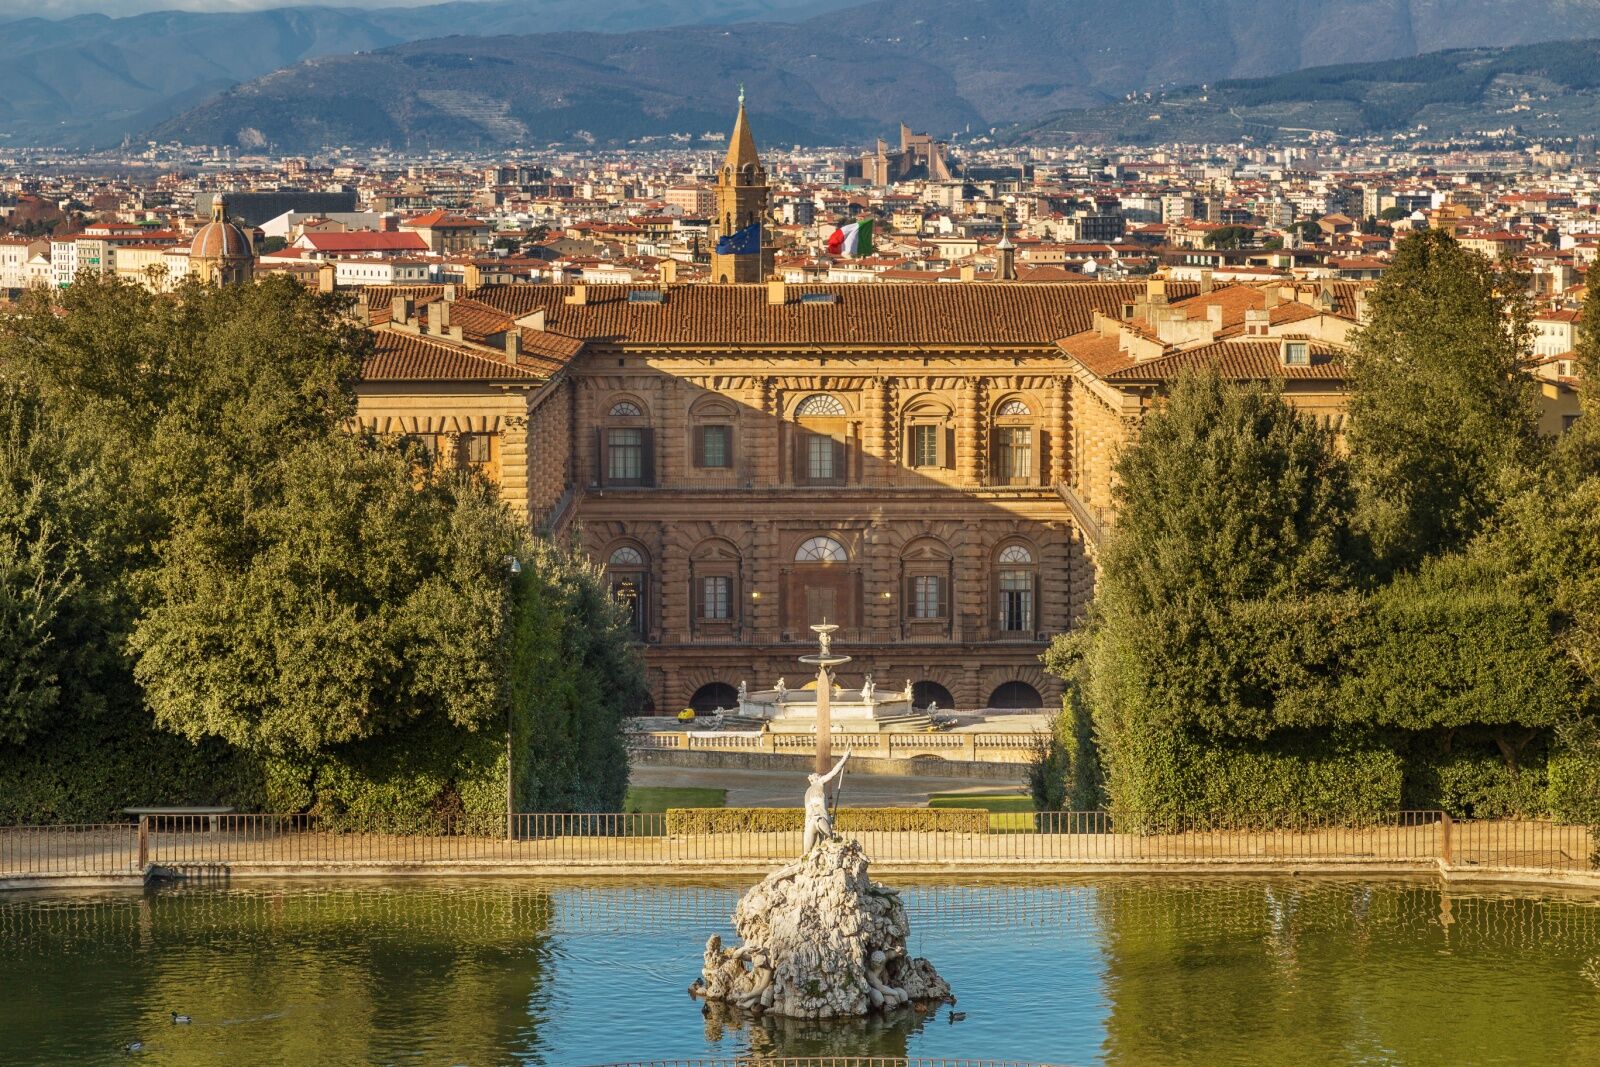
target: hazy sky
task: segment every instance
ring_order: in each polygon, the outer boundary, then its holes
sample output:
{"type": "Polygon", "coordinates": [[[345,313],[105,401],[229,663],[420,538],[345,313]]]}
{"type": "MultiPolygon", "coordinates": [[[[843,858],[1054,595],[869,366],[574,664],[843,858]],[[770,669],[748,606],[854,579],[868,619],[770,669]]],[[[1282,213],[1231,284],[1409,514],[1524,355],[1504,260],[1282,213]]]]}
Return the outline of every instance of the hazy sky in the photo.
{"type": "Polygon", "coordinates": [[[114,16],[129,15],[158,10],[233,11],[289,6],[378,7],[420,6],[442,0],[0,0],[0,18],[38,16],[57,18],[88,13],[101,13],[114,16]]]}

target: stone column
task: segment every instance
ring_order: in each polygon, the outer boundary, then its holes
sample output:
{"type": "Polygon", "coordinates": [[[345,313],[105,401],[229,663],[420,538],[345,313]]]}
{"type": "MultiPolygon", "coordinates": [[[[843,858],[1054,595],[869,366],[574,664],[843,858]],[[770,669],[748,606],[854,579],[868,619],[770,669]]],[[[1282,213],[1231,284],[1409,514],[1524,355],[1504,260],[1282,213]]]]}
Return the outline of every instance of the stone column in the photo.
{"type": "Polygon", "coordinates": [[[1048,427],[1051,439],[1048,474],[1049,486],[1068,482],[1070,447],[1070,428],[1068,393],[1069,384],[1065,379],[1057,378],[1051,381],[1049,392],[1048,427]]]}

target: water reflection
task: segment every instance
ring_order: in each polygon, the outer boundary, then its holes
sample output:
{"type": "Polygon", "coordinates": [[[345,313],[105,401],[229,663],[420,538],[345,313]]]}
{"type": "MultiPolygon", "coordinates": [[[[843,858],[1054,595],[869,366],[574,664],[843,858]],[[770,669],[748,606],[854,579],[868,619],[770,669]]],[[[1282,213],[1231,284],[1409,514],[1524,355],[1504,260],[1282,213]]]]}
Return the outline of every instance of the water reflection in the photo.
{"type": "Polygon", "coordinates": [[[514,881],[248,885],[178,888],[140,894],[102,893],[0,899],[0,1061],[26,1065],[103,1061],[137,1039],[148,1062],[592,1064],[626,1059],[764,1054],[992,1057],[1086,1064],[1588,1064],[1600,1061],[1600,907],[1588,896],[1462,893],[1432,882],[1114,879],[1095,882],[929,884],[906,887],[915,952],[932,958],[953,984],[965,1019],[907,1010],[873,1021],[813,1022],[754,1017],[692,1000],[685,994],[708,933],[724,933],[741,884],[554,884],[514,881]],[[193,1025],[173,1027],[170,1011],[193,1015],[193,1025]]]}

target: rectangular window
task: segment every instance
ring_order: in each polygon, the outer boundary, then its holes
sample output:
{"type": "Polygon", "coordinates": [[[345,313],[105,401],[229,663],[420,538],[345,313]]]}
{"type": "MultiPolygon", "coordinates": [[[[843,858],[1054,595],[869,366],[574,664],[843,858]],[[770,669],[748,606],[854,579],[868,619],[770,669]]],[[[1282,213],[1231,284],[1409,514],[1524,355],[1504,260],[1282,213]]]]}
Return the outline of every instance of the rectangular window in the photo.
{"type": "Polygon", "coordinates": [[[1031,571],[1002,571],[999,576],[1000,594],[1000,627],[1004,632],[1028,632],[1033,630],[1033,583],[1031,571]]]}
{"type": "Polygon", "coordinates": [[[638,429],[612,429],[607,436],[607,481],[618,484],[637,484],[642,481],[644,452],[643,431],[638,429]]]}
{"type": "Polygon", "coordinates": [[[484,465],[489,463],[491,458],[491,435],[483,433],[462,434],[462,442],[461,455],[466,463],[472,465],[484,465]]]}
{"type": "Polygon", "coordinates": [[[1284,349],[1284,364],[1292,366],[1302,366],[1309,365],[1309,345],[1305,342],[1286,342],[1284,349]]]}
{"type": "Polygon", "coordinates": [[[916,467],[940,467],[939,437],[942,432],[942,427],[935,425],[914,425],[911,429],[911,466],[916,467]]]}
{"type": "Polygon", "coordinates": [[[731,618],[731,607],[733,579],[728,576],[709,576],[701,579],[701,618],[711,620],[725,620],[731,618]]]}
{"type": "Polygon", "coordinates": [[[732,427],[723,425],[708,425],[697,428],[698,443],[696,467],[723,469],[731,467],[731,449],[732,427]]]}
{"type": "Polygon", "coordinates": [[[941,619],[947,616],[946,580],[943,576],[931,575],[922,575],[912,577],[912,617],[916,619],[941,619]]]}
{"type": "Polygon", "coordinates": [[[1031,427],[1002,427],[997,432],[996,470],[1000,484],[1013,485],[1030,484],[1033,480],[1033,433],[1031,427]]]}
{"type": "Polygon", "coordinates": [[[835,442],[829,437],[817,433],[807,438],[806,457],[807,480],[814,482],[827,482],[835,480],[839,475],[835,468],[835,442]]]}

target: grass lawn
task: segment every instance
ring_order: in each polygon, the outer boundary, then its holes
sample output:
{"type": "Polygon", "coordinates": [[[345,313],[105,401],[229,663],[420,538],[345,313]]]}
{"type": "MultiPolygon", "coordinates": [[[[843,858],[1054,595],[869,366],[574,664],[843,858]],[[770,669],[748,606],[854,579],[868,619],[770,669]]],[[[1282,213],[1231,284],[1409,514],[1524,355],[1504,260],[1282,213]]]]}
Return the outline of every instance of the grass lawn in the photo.
{"type": "Polygon", "coordinates": [[[630,787],[627,792],[623,811],[631,813],[660,813],[672,808],[720,808],[726,805],[726,790],[711,788],[685,787],[630,787]]]}
{"type": "Polygon", "coordinates": [[[1033,819],[1034,807],[1031,797],[1025,794],[1006,793],[1002,794],[972,794],[945,793],[931,795],[927,805],[932,808],[978,808],[990,812],[990,830],[1012,832],[1033,832],[1035,828],[1033,819]]]}

